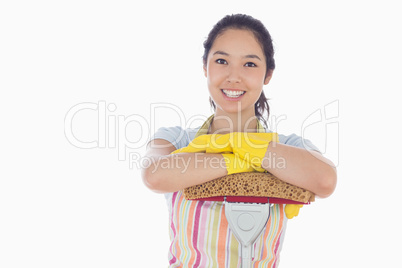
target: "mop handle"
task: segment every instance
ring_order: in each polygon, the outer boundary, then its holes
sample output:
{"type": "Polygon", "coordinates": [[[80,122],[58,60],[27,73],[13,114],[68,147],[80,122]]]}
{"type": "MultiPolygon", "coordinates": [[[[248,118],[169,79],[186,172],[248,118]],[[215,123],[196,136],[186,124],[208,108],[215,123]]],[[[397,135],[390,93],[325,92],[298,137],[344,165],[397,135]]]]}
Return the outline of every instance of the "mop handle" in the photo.
{"type": "Polygon", "coordinates": [[[253,244],[249,245],[242,245],[241,248],[241,268],[251,268],[252,266],[252,254],[253,244]]]}
{"type": "Polygon", "coordinates": [[[238,241],[241,245],[242,268],[248,268],[252,266],[252,249],[255,241],[262,232],[266,225],[270,214],[269,211],[270,204],[268,203],[263,204],[253,203],[234,203],[225,201],[225,215],[228,221],[229,226],[238,241]]]}

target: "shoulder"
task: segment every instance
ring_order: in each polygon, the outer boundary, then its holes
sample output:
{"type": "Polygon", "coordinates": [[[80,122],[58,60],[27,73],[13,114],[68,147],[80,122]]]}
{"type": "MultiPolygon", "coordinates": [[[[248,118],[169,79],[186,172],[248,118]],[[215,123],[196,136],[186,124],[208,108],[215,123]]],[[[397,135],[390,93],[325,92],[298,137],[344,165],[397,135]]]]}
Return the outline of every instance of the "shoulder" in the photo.
{"type": "Polygon", "coordinates": [[[157,130],[151,138],[151,140],[157,139],[161,139],[169,141],[171,143],[178,149],[185,147],[193,140],[199,128],[189,128],[185,129],[179,126],[176,126],[172,127],[162,127],[157,130]]]}
{"type": "Polygon", "coordinates": [[[309,140],[297,135],[293,133],[294,134],[288,135],[279,134],[279,141],[280,143],[305,149],[309,150],[313,150],[319,152],[321,151],[309,140]]]}

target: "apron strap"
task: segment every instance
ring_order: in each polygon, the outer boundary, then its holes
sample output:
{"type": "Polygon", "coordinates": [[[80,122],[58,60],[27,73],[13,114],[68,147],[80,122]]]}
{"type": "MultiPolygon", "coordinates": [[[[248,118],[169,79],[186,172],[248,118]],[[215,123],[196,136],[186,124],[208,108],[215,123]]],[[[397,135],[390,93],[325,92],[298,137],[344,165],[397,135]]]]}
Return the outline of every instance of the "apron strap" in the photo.
{"type": "MultiPolygon", "coordinates": [[[[203,124],[200,128],[196,134],[194,138],[196,138],[199,136],[203,135],[208,134],[208,131],[212,122],[213,122],[214,115],[211,115],[203,124]]],[[[257,119],[257,131],[258,133],[262,133],[266,132],[266,130],[261,123],[260,120],[257,119]]]]}

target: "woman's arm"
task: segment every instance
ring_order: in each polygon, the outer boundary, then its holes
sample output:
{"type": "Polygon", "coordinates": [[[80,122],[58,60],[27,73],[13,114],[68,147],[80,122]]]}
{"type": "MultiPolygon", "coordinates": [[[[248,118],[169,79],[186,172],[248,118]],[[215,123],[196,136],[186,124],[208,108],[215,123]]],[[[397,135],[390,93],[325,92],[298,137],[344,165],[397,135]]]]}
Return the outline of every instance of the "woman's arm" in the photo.
{"type": "Polygon", "coordinates": [[[285,182],[298,186],[313,192],[319,197],[324,198],[330,196],[333,192],[335,190],[337,178],[336,168],[332,162],[324,157],[318,152],[308,150],[279,143],[271,142],[269,145],[262,163],[262,167],[285,182]]]}
{"type": "Polygon", "coordinates": [[[177,149],[168,141],[161,139],[155,139],[148,144],[148,149],[146,153],[144,163],[149,163],[142,170],[142,178],[146,186],[150,189],[159,193],[174,192],[224,176],[227,172],[223,156],[220,154],[192,153],[169,154],[177,149]]]}

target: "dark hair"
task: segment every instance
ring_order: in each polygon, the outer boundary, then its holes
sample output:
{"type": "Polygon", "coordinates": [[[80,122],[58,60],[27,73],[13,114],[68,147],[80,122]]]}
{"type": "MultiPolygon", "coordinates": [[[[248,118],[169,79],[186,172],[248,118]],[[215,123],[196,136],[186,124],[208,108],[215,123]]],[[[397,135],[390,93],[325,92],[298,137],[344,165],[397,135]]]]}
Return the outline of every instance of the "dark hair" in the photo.
{"type": "MultiPolygon", "coordinates": [[[[254,34],[262,49],[266,60],[266,74],[275,69],[274,50],[271,36],[266,28],[262,23],[262,22],[248,15],[240,14],[235,14],[233,15],[227,15],[216,24],[210,32],[204,43],[204,49],[203,62],[206,66],[209,52],[216,38],[229,29],[234,29],[249,30],[254,34]]],[[[258,119],[262,120],[265,125],[267,125],[267,121],[263,116],[264,112],[267,112],[267,119],[269,116],[269,109],[268,100],[265,96],[263,90],[255,105],[255,113],[258,119]]],[[[216,105],[210,97],[211,106],[216,110],[216,105]]]]}

